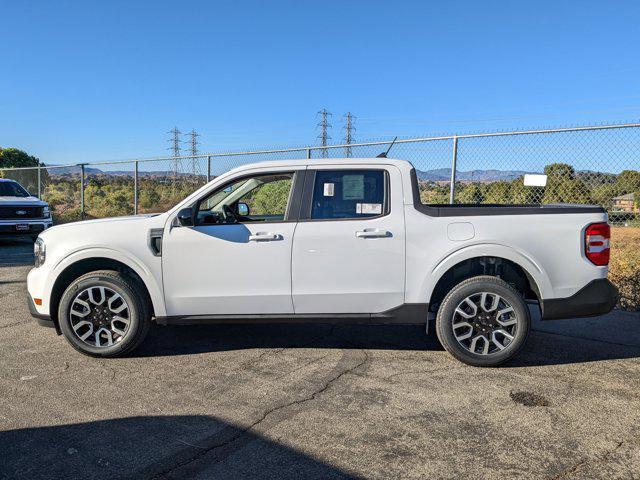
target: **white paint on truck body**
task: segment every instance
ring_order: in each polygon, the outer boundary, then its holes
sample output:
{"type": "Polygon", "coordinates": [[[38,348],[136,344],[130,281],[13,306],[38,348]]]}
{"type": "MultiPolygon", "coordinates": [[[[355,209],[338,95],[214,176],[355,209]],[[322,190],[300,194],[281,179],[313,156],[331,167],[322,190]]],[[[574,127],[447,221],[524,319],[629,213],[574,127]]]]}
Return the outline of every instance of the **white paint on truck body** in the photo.
{"type": "Polygon", "coordinates": [[[511,260],[525,270],[535,282],[542,299],[564,298],[572,295],[593,280],[607,277],[607,268],[590,263],[584,253],[584,230],[590,223],[607,221],[606,213],[576,213],[521,215],[428,216],[414,208],[410,162],[389,159],[355,159],[347,158],[269,162],[244,166],[222,175],[192,194],[169,211],[159,215],[104,219],[56,226],[40,234],[46,246],[46,262],[28,274],[28,289],[31,297],[42,299],[42,304],[35,307],[40,314],[49,315],[51,294],[56,280],[65,269],[78,261],[98,257],[119,261],[134,270],[143,281],[149,293],[156,316],[220,314],[379,313],[409,303],[429,303],[434,287],[445,272],[458,263],[475,257],[492,256],[511,260]],[[192,228],[176,226],[177,212],[231,180],[248,174],[311,170],[382,169],[388,173],[389,209],[387,214],[368,218],[326,221],[297,221],[272,223],[200,226],[192,228]],[[150,229],[163,229],[163,256],[155,256],[149,246],[150,229]],[[266,233],[282,236],[278,241],[246,241],[247,236],[266,233]]]}

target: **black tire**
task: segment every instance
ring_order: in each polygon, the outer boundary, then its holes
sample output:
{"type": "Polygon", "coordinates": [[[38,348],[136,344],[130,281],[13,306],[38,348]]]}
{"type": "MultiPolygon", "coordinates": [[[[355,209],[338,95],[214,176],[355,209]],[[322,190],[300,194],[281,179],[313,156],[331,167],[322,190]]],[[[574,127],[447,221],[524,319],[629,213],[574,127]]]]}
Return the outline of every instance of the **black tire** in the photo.
{"type": "Polygon", "coordinates": [[[135,279],[116,271],[106,270],[101,270],[85,274],[73,281],[65,291],[59,304],[58,317],[61,331],[71,346],[82,353],[90,356],[106,358],[124,356],[139,346],[147,334],[151,323],[146,293],[143,286],[135,279]],[[128,306],[129,326],[126,332],[119,341],[110,346],[92,346],[80,339],[73,330],[70,312],[72,303],[78,294],[89,287],[102,287],[109,288],[121,296],[128,306]]]}
{"type": "MultiPolygon", "coordinates": [[[[518,353],[525,343],[530,331],[531,325],[529,310],[520,293],[499,278],[490,276],[478,276],[463,281],[457,285],[447,294],[438,311],[436,318],[436,330],[439,341],[446,350],[457,359],[471,366],[484,367],[494,367],[505,363],[518,353]],[[517,322],[510,327],[513,338],[505,348],[506,339],[502,337],[503,350],[498,349],[498,345],[487,340],[487,344],[492,350],[487,354],[477,353],[477,347],[472,351],[456,338],[453,325],[457,318],[460,323],[468,320],[456,315],[456,310],[468,297],[476,298],[484,292],[494,295],[498,295],[512,307],[517,322]]],[[[469,342],[476,336],[484,335],[487,339],[491,339],[491,334],[476,330],[471,327],[462,327],[463,336],[466,332],[472,332],[469,342]]],[[[490,319],[486,322],[493,322],[496,326],[496,321],[490,319]]],[[[499,324],[496,328],[504,330],[499,324]]],[[[472,323],[472,319],[467,322],[472,323]]]]}

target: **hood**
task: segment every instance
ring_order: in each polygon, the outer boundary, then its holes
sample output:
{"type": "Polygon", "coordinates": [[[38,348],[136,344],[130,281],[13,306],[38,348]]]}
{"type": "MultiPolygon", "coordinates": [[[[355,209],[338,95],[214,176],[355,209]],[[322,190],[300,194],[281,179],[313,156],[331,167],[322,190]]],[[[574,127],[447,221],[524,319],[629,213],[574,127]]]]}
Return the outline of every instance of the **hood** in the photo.
{"type": "Polygon", "coordinates": [[[137,215],[116,217],[112,217],[79,221],[61,224],[55,226],[45,231],[76,227],[82,227],[94,225],[113,223],[132,222],[138,222],[145,221],[146,219],[160,215],[161,214],[141,214],[137,215]]]}
{"type": "Polygon", "coordinates": [[[111,222],[115,222],[132,221],[144,219],[156,216],[160,214],[155,214],[143,214],[133,215],[114,217],[110,217],[94,219],[73,222],[74,225],[85,225],[98,223],[111,222]]]}
{"type": "Polygon", "coordinates": [[[3,196],[0,196],[0,206],[8,205],[15,206],[46,206],[49,204],[35,197],[32,196],[28,197],[3,196]]]}

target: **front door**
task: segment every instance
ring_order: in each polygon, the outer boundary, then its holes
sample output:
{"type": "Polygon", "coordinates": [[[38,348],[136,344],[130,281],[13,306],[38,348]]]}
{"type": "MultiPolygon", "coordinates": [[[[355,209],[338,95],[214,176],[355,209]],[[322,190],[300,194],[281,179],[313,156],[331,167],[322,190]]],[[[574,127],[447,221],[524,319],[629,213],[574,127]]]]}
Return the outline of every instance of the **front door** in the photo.
{"type": "Polygon", "coordinates": [[[276,170],[269,172],[243,176],[232,180],[208,194],[197,203],[194,226],[166,226],[163,239],[162,264],[166,307],[168,316],[200,315],[293,314],[290,265],[293,235],[296,223],[292,218],[290,208],[296,174],[293,170],[276,170]]]}
{"type": "Polygon", "coordinates": [[[336,313],[381,313],[402,305],[404,301],[405,263],[405,233],[402,190],[399,170],[392,166],[377,166],[366,167],[358,166],[322,166],[307,170],[300,220],[295,232],[292,261],[292,283],[295,314],[336,313]]]}

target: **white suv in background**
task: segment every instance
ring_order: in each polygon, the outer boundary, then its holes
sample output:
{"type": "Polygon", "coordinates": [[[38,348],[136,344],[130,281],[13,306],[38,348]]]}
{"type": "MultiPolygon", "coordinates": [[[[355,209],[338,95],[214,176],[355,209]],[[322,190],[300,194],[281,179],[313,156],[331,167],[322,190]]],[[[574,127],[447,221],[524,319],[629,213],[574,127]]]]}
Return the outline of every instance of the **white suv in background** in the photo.
{"type": "Polygon", "coordinates": [[[13,180],[0,178],[0,237],[5,237],[27,236],[35,240],[39,233],[53,225],[49,205],[45,202],[33,196],[23,187],[17,182],[13,180]]]}

